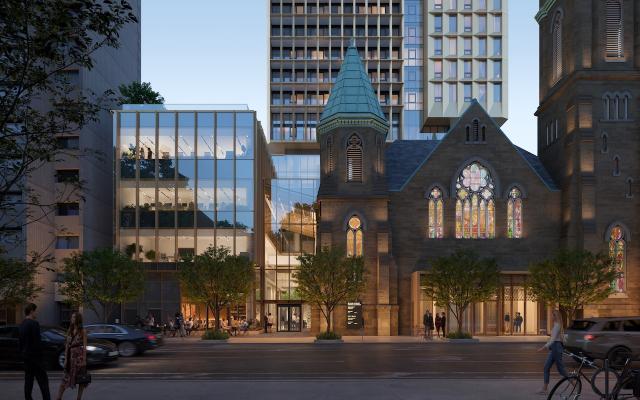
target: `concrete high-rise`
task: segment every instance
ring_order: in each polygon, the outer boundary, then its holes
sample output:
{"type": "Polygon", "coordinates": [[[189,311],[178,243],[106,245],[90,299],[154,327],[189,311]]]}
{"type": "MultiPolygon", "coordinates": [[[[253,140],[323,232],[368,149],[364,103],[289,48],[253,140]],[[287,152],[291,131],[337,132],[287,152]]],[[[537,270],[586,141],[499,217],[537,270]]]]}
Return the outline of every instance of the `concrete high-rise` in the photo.
{"type": "Polygon", "coordinates": [[[384,113],[390,125],[387,141],[399,139],[439,139],[475,98],[500,125],[507,119],[506,0],[277,0],[272,0],[270,11],[269,70],[270,134],[271,142],[303,142],[316,149],[316,128],[322,108],[328,99],[331,85],[335,81],[347,47],[353,37],[384,113]]]}
{"type": "MultiPolygon", "coordinates": [[[[39,194],[41,204],[56,204],[55,212],[49,213],[36,208],[29,214],[33,221],[22,227],[20,247],[12,253],[26,256],[32,252],[53,256],[58,263],[73,252],[113,246],[113,166],[112,117],[106,109],[100,113],[97,122],[88,123],[81,131],[61,136],[59,140],[65,154],[54,162],[48,163],[37,169],[28,179],[27,187],[39,194]],[[67,180],[82,181],[82,189],[68,196],[67,180]]],[[[92,69],[74,67],[65,71],[69,79],[79,92],[100,94],[110,89],[116,91],[119,85],[139,81],[141,76],[141,30],[140,23],[126,25],[119,31],[119,48],[101,48],[92,55],[95,64],[92,69]]],[[[46,325],[59,324],[69,321],[70,310],[58,293],[58,277],[53,264],[51,270],[41,270],[36,281],[43,289],[34,302],[38,305],[39,320],[46,325]]],[[[0,309],[0,323],[14,323],[20,316],[19,309],[0,309]]],[[[141,18],[141,0],[129,0],[132,10],[139,22],[141,18]]]]}

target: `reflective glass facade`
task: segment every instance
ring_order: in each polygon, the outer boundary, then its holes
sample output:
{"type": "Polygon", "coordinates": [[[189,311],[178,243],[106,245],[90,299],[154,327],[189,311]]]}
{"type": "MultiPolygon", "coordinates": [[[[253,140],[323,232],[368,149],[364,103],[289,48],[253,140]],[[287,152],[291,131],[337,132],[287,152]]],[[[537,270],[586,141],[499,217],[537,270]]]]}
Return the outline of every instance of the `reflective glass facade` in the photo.
{"type": "MultiPolygon", "coordinates": [[[[133,258],[144,262],[147,270],[164,271],[175,271],[179,260],[186,256],[202,253],[209,245],[226,246],[233,253],[243,255],[255,260],[254,230],[256,225],[256,199],[257,175],[255,149],[258,135],[262,136],[254,112],[202,110],[193,111],[149,110],[128,106],[126,111],[115,111],[116,177],[116,247],[133,258]]],[[[140,310],[136,307],[137,314],[142,315],[149,310],[159,313],[163,320],[177,311],[181,301],[175,273],[150,273],[140,310]]]]}
{"type": "Polygon", "coordinates": [[[290,312],[290,308],[284,309],[280,307],[276,309],[276,303],[302,303],[296,288],[296,283],[291,274],[299,264],[297,257],[304,253],[315,253],[316,223],[315,205],[320,179],[320,155],[273,155],[272,160],[276,176],[265,184],[265,258],[263,286],[263,300],[265,312],[271,312],[278,319],[278,331],[304,329],[310,327],[310,309],[308,305],[303,305],[300,325],[282,324],[283,319],[289,321],[289,317],[284,311],[290,312]]]}

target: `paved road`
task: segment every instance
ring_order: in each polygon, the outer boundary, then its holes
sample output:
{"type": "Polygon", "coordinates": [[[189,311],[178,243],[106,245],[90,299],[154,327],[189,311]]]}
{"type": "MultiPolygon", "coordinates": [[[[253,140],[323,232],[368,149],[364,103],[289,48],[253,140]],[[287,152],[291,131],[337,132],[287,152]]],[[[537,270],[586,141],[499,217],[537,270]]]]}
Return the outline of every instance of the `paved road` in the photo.
{"type": "MultiPolygon", "coordinates": [[[[90,400],[167,399],[241,399],[258,398],[262,400],[299,399],[311,400],[338,399],[358,400],[417,399],[459,400],[502,399],[537,400],[545,398],[534,394],[541,384],[541,367],[546,354],[535,352],[541,343],[485,343],[463,344],[437,343],[351,343],[339,345],[288,344],[277,343],[259,344],[242,343],[222,345],[193,339],[183,341],[170,339],[164,347],[133,358],[121,358],[116,364],[91,370],[94,381],[86,394],[90,400]]],[[[0,399],[22,399],[22,372],[5,368],[0,371],[0,399]]],[[[51,372],[51,391],[56,390],[61,376],[60,372],[51,372]]],[[[70,392],[63,398],[72,400],[76,393],[70,392]]],[[[596,399],[587,393],[580,400],[596,399]]],[[[39,392],[34,390],[35,398],[39,399],[39,392]]]]}
{"type": "MultiPolygon", "coordinates": [[[[95,369],[93,375],[105,378],[196,379],[328,379],[332,380],[368,378],[386,379],[391,378],[458,378],[473,379],[496,378],[503,379],[526,378],[536,379],[541,377],[541,370],[546,354],[535,352],[540,343],[484,343],[462,344],[438,343],[391,343],[369,344],[354,343],[333,345],[301,344],[215,344],[198,340],[170,341],[167,345],[138,357],[122,358],[115,364],[95,369]]],[[[16,377],[20,373],[3,370],[0,374],[0,378],[16,377]]]]}

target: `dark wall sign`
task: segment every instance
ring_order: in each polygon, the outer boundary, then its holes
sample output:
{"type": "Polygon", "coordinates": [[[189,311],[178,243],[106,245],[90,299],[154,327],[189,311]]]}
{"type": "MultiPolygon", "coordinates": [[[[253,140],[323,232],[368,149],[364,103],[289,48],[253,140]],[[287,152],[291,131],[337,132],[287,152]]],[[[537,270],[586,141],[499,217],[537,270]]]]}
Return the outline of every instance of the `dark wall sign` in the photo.
{"type": "Polygon", "coordinates": [[[348,302],[347,305],[347,329],[358,329],[362,328],[363,317],[362,312],[362,304],[359,302],[348,302]]]}

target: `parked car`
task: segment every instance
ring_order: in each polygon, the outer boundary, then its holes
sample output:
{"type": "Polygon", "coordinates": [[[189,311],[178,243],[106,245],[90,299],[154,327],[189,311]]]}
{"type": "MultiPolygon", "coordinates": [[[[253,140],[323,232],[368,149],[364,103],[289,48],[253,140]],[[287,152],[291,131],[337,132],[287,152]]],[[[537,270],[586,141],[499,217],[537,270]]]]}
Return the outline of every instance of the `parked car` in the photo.
{"type": "Polygon", "coordinates": [[[114,324],[92,324],[84,326],[90,338],[101,339],[109,341],[116,345],[121,356],[128,357],[143,353],[148,350],[156,348],[159,344],[157,335],[134,327],[114,324]]]}
{"type": "Polygon", "coordinates": [[[577,352],[594,359],[608,359],[612,366],[622,366],[630,355],[636,358],[640,356],[640,317],[616,317],[614,318],[587,318],[574,321],[570,327],[565,331],[564,344],[567,349],[573,352],[577,352]]]}
{"type": "MultiPolygon", "coordinates": [[[[41,336],[44,362],[50,368],[63,368],[65,360],[65,351],[66,332],[62,329],[50,327],[41,327],[41,336]]],[[[0,363],[13,365],[22,364],[22,360],[19,350],[19,326],[0,326],[0,363]]],[[[91,338],[87,339],[87,364],[90,366],[102,364],[117,360],[119,354],[115,345],[110,342],[91,338]]]]}

